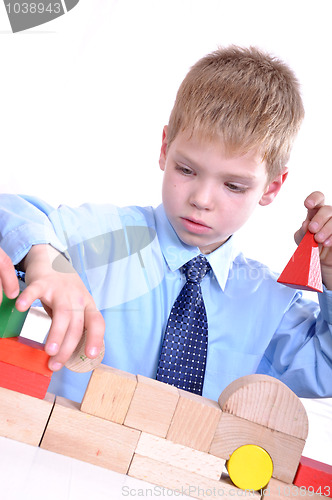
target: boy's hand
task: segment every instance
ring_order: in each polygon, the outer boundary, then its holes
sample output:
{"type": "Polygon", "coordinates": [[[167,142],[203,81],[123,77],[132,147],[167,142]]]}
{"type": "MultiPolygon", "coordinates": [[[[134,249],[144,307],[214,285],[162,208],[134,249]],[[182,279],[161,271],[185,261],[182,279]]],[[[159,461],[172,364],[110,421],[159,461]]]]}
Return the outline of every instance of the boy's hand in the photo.
{"type": "Polygon", "coordinates": [[[7,254],[0,248],[0,305],[2,301],[2,289],[8,298],[13,299],[19,294],[19,285],[18,280],[16,276],[15,270],[11,260],[7,254]]]}
{"type": "Polygon", "coordinates": [[[322,280],[327,289],[332,290],[332,206],[325,205],[325,196],[320,192],[317,191],[310,194],[306,199],[304,204],[308,211],[307,216],[300,229],[295,234],[295,240],[297,244],[299,244],[307,230],[314,234],[316,242],[319,244],[322,275],[322,280]]]}
{"type": "Polygon", "coordinates": [[[26,272],[26,280],[27,286],[16,301],[17,310],[23,311],[27,310],[35,300],[40,299],[46,311],[52,319],[52,323],[45,346],[45,351],[50,355],[49,368],[54,371],[59,370],[72,355],[85,329],[87,333],[85,354],[90,358],[95,358],[99,353],[103,345],[103,338],[105,326],[103,317],[97,309],[95,303],[78,275],[66,258],[49,245],[37,245],[32,247],[24,260],[23,265],[26,272]]]}

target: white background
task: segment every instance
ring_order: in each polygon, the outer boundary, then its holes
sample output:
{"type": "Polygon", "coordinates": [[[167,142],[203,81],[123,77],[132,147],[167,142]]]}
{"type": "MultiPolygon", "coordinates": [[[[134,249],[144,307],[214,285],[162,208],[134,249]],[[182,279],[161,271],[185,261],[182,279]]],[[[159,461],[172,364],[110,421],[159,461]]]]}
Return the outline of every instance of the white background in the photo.
{"type": "Polygon", "coordinates": [[[0,98],[0,154],[1,164],[0,187],[2,191],[35,194],[55,205],[62,203],[76,205],[86,201],[109,202],[117,204],[159,205],[162,173],[159,169],[158,160],[163,125],[167,123],[178,86],[192,64],[219,45],[255,45],[279,57],[289,63],[299,78],[306,110],[306,118],[289,164],[290,175],[281,192],[271,206],[258,209],[240,235],[245,254],[264,262],[277,271],[281,271],[295,249],[293,234],[306,216],[303,200],[313,190],[323,190],[331,203],[331,157],[330,153],[332,104],[331,99],[331,0],[281,0],[277,1],[255,0],[80,0],[79,4],[67,14],[51,22],[24,32],[12,34],[4,5],[0,4],[0,55],[1,59],[0,98]]]}

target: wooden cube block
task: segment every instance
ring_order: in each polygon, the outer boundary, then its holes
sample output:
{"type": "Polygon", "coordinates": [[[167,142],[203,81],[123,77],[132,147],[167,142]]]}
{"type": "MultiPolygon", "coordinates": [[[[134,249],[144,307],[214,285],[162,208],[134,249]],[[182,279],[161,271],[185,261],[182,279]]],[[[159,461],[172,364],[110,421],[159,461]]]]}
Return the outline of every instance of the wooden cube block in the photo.
{"type": "Polygon", "coordinates": [[[153,459],[196,474],[213,479],[218,481],[221,477],[225,464],[225,460],[214,456],[173,442],[153,435],[142,432],[136,450],[136,454],[153,459]]]}
{"type": "Polygon", "coordinates": [[[45,429],[54,404],[55,396],[48,393],[43,400],[3,388],[0,388],[0,435],[4,437],[12,439],[26,443],[30,445],[38,446],[40,442],[45,429]]]}
{"type": "Polygon", "coordinates": [[[203,397],[183,390],[179,390],[180,396],[167,436],[169,440],[200,451],[208,452],[222,413],[217,402],[208,399],[203,397]]]}
{"type": "Polygon", "coordinates": [[[299,487],[303,487],[321,495],[324,495],[332,498],[332,466],[306,457],[301,457],[299,466],[293,483],[299,487]]]}
{"type": "Polygon", "coordinates": [[[170,385],[139,375],[137,377],[137,386],[123,425],[137,429],[162,437],[166,437],[179,397],[178,389],[170,385]]]}
{"type": "Polygon", "coordinates": [[[261,495],[257,492],[240,490],[234,486],[228,478],[222,478],[217,481],[176,467],[135,453],[132,463],[128,472],[129,476],[149,482],[169,489],[191,497],[200,499],[213,498],[230,497],[234,498],[241,497],[259,499],[261,495]]]}
{"type": "Polygon", "coordinates": [[[93,371],[84,396],[82,400],[81,411],[109,420],[116,423],[123,424],[130,404],[136,388],[137,382],[136,376],[105,365],[101,365],[93,371]]]}
{"type": "Polygon", "coordinates": [[[61,397],[57,397],[52,414],[41,443],[42,448],[109,469],[126,474],[140,435],[139,431],[81,412],[78,404],[61,397]]]}
{"type": "Polygon", "coordinates": [[[305,441],[290,435],[276,431],[233,415],[223,412],[210,448],[210,453],[228,460],[233,452],[241,446],[248,444],[254,444],[266,450],[273,462],[273,477],[290,484],[293,481],[298,465],[305,443],[305,441]]]}
{"type": "Polygon", "coordinates": [[[7,338],[0,339],[0,386],[9,389],[41,399],[45,397],[51,378],[53,372],[48,367],[48,363],[49,357],[44,350],[44,345],[40,343],[21,337],[7,338]]]}
{"type": "Polygon", "coordinates": [[[231,414],[264,426],[305,440],[308,434],[308,419],[305,408],[300,400],[293,391],[280,381],[267,375],[254,374],[237,379],[227,386],[220,396],[218,401],[223,412],[231,414]]]}

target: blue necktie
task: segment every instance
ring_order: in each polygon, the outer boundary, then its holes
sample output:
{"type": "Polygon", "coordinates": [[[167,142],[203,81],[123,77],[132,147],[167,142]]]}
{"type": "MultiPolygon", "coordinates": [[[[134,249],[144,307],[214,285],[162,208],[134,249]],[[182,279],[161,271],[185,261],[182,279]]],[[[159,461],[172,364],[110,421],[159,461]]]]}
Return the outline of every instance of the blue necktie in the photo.
{"type": "Polygon", "coordinates": [[[157,371],[157,380],[167,383],[196,394],[202,394],[208,342],[208,328],[206,312],[201,289],[200,282],[210,269],[210,265],[204,256],[199,255],[180,268],[186,275],[187,280],[172,308],[168,321],[164,338],[157,371]]]}

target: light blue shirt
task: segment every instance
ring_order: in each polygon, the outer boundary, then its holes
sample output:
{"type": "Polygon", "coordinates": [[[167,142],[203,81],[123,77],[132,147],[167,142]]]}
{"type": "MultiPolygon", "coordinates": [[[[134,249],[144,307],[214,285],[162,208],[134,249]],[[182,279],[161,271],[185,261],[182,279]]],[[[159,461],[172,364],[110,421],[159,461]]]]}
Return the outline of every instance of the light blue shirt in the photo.
{"type": "MultiPolygon", "coordinates": [[[[200,253],[199,249],[183,244],[168,221],[162,205],[156,208],[129,207],[121,208],[110,205],[96,205],[86,204],[74,209],[63,205],[56,209],[35,198],[0,195],[0,228],[1,246],[10,256],[15,264],[21,261],[33,244],[48,243],[68,255],[94,299],[106,322],[104,363],[122,370],[155,378],[164,333],[169,313],[185,281],[180,269],[182,265],[200,253]]],[[[261,263],[247,259],[237,250],[233,236],[226,243],[207,257],[213,271],[206,275],[201,284],[208,320],[208,349],[203,395],[216,401],[224,388],[236,378],[253,373],[265,373],[281,380],[301,397],[332,397],[332,293],[325,290],[319,297],[320,304],[303,299],[301,292],[276,283],[277,276],[261,263]]],[[[76,374],[64,368],[53,375],[49,391],[77,401],[82,399],[90,374],[76,374]]]]}

